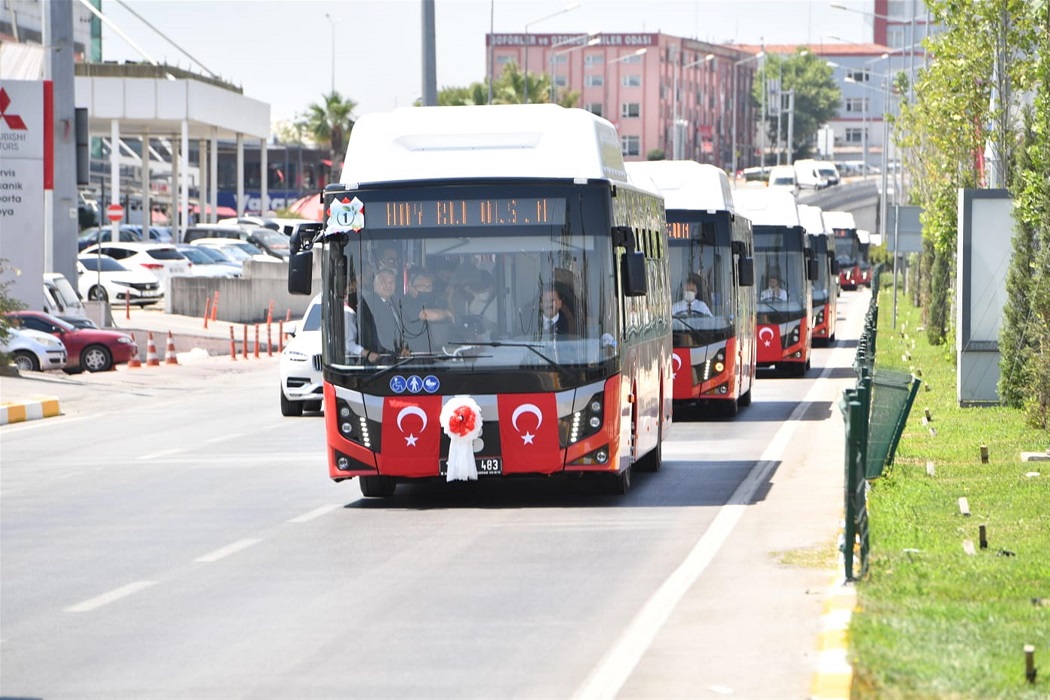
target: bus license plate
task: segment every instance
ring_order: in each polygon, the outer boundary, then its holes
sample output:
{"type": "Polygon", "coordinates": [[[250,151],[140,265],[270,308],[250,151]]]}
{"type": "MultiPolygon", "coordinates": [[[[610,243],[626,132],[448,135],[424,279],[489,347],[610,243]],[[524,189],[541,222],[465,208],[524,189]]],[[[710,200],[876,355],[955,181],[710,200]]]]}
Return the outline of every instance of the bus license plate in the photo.
{"type": "MultiPolygon", "coordinates": [[[[502,475],[502,459],[499,457],[476,457],[475,460],[478,476],[502,475]]],[[[440,460],[440,475],[447,475],[447,460],[440,460]]]]}

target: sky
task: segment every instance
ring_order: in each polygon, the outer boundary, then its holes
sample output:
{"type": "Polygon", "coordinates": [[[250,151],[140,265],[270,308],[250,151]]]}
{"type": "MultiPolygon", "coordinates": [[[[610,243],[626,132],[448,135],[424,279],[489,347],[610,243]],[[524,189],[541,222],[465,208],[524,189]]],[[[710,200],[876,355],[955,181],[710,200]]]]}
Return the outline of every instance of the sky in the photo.
{"type": "MultiPolygon", "coordinates": [[[[333,88],[358,105],[354,116],[410,105],[422,95],[422,2],[418,0],[103,0],[102,11],[116,29],[103,25],[103,61],[154,60],[204,73],[212,72],[243,89],[246,96],[271,104],[271,122],[293,120],[333,88]]],[[[484,80],[487,55],[484,36],[489,33],[528,33],[655,32],[725,44],[862,43],[871,41],[871,0],[838,0],[850,9],[837,9],[824,0],[473,0],[434,0],[437,88],[462,87],[484,80]]]]}

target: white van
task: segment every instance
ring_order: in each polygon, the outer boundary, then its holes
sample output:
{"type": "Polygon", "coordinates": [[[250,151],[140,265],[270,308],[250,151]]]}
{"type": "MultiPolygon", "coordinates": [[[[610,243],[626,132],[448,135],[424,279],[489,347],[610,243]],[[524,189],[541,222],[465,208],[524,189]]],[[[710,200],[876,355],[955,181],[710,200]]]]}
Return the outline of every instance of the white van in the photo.
{"type": "Polygon", "coordinates": [[[787,190],[794,194],[798,194],[799,184],[796,175],[795,169],[791,166],[775,166],[770,169],[768,181],[768,187],[771,189],[780,189],[787,190]]]}
{"type": "Polygon", "coordinates": [[[828,186],[827,180],[822,177],[816,166],[816,161],[810,160],[801,160],[795,162],[793,167],[798,187],[802,188],[818,190],[823,189],[828,186]]]}
{"type": "Polygon", "coordinates": [[[54,316],[84,319],[89,318],[85,308],[78,293],[64,276],[60,273],[43,273],[43,281],[45,305],[44,311],[54,316]]]}

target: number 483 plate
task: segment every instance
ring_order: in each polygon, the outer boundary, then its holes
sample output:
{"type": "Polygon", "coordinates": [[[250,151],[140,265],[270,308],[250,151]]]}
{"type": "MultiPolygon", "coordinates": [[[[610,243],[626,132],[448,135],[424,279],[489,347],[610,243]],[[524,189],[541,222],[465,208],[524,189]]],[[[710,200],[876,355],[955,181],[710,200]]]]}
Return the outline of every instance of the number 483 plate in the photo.
{"type": "MultiPolygon", "coordinates": [[[[475,462],[479,476],[502,475],[502,459],[499,457],[476,457],[475,462]]],[[[447,460],[440,460],[440,474],[443,475],[447,474],[447,460]]]]}

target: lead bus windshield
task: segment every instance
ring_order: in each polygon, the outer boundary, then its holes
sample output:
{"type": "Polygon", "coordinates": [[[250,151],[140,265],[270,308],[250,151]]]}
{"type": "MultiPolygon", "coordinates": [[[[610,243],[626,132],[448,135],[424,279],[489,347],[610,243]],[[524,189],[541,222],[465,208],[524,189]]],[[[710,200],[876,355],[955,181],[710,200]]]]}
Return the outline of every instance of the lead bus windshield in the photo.
{"type": "MultiPolygon", "coordinates": [[[[552,388],[569,380],[567,374],[594,375],[620,339],[613,243],[609,235],[608,207],[599,189],[527,185],[489,186],[358,190],[350,217],[359,216],[360,230],[328,238],[325,271],[326,311],[342,307],[343,313],[330,315],[324,350],[324,364],[344,374],[346,386],[388,375],[391,391],[399,392],[398,382],[423,382],[436,367],[443,373],[500,374],[502,380],[535,390],[537,382],[552,388]],[[518,380],[505,372],[524,369],[518,380]],[[546,373],[558,379],[537,380],[546,373]]],[[[628,313],[648,313],[649,306],[628,298],[628,313]]],[[[456,380],[445,377],[440,392],[455,391],[456,380]]]]}

